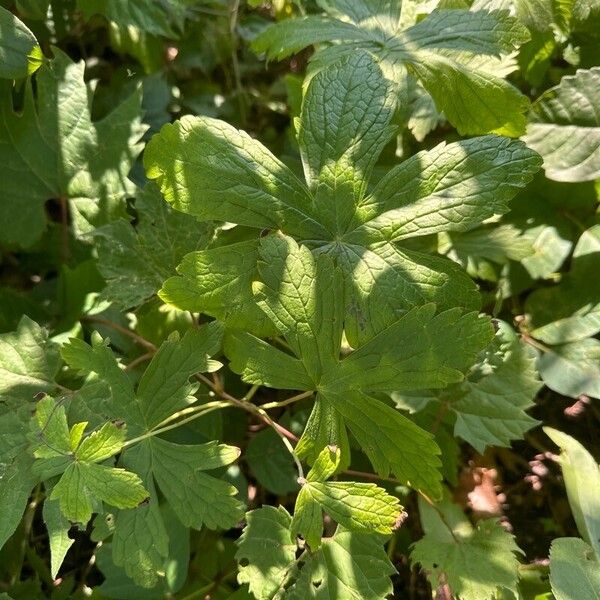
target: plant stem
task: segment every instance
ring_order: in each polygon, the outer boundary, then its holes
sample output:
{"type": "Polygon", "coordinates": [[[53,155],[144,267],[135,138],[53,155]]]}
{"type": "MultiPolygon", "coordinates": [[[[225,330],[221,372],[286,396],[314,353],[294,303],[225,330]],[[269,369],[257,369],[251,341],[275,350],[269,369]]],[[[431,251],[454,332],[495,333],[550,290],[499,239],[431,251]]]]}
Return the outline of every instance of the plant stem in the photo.
{"type": "Polygon", "coordinates": [[[272,402],[261,405],[260,404],[260,408],[264,410],[283,407],[296,402],[312,396],[314,393],[314,391],[306,391],[279,402],[272,402]]]}
{"type": "MultiPolygon", "coordinates": [[[[184,419],[163,427],[158,427],[135,438],[126,441],[122,447],[125,448],[149,438],[179,427],[208,413],[222,408],[226,408],[230,406],[230,404],[226,402],[214,402],[196,407],[194,413],[184,419]]],[[[177,415],[185,411],[180,411],[167,420],[172,420],[177,415]]]]}

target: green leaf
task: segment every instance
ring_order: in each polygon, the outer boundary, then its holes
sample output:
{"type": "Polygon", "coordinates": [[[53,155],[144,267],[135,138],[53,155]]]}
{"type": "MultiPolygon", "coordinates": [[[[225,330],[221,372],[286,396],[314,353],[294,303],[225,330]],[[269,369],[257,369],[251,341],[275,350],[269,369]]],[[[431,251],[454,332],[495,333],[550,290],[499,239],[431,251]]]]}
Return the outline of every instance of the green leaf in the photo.
{"type": "Polygon", "coordinates": [[[68,534],[71,524],[61,513],[59,502],[55,500],[45,499],[43,509],[43,519],[47,529],[49,538],[51,561],[51,574],[53,579],[56,579],[59,570],[69,549],[75,540],[69,537],[68,534]]]}
{"type": "Polygon", "coordinates": [[[0,484],[0,547],[1,549],[15,531],[20,523],[32,490],[37,481],[31,472],[32,458],[24,451],[9,458],[2,456],[0,484]]]}
{"type": "Polygon", "coordinates": [[[553,390],[566,396],[576,398],[583,394],[593,397],[600,397],[600,370],[599,366],[600,354],[600,341],[592,337],[579,341],[552,347],[540,355],[538,362],[538,369],[545,384],[553,390]]]}
{"type": "Polygon", "coordinates": [[[596,600],[600,599],[600,560],[586,543],[577,538],[560,538],[553,541],[550,550],[550,581],[554,597],[558,600],[596,600]]]}
{"type": "Polygon", "coordinates": [[[196,386],[189,383],[189,378],[197,373],[214,371],[219,364],[209,358],[220,350],[223,327],[217,322],[201,325],[200,329],[191,329],[181,339],[175,334],[161,345],[140,380],[137,391],[137,397],[147,430],[153,428],[166,418],[188,405],[196,386]]]}
{"type": "Polygon", "coordinates": [[[197,445],[189,445],[177,444],[154,437],[144,442],[144,451],[151,454],[152,474],[158,487],[181,522],[188,527],[199,529],[204,525],[212,529],[233,527],[241,517],[243,505],[233,497],[237,492],[236,488],[228,483],[202,472],[230,464],[239,457],[239,449],[231,446],[219,445],[215,442],[197,445]]]}
{"type": "Polygon", "coordinates": [[[85,524],[90,520],[96,499],[100,500],[118,508],[135,508],[148,497],[148,492],[144,489],[138,476],[123,469],[108,467],[92,463],[74,463],[69,465],[53,489],[50,499],[55,499],[59,501],[62,514],[71,521],[85,524]]]}
{"type": "Polygon", "coordinates": [[[440,144],[431,150],[418,153],[392,169],[380,180],[371,193],[360,203],[357,214],[362,223],[346,237],[350,242],[358,242],[365,235],[371,240],[394,241],[446,231],[467,231],[495,214],[502,214],[508,211],[508,202],[520,188],[525,187],[542,163],[539,156],[529,150],[523,143],[495,136],[483,136],[448,144],[440,144]]]}
{"type": "Polygon", "coordinates": [[[206,117],[186,117],[174,123],[165,125],[158,135],[154,136],[145,149],[144,156],[147,177],[157,182],[166,200],[176,209],[193,215],[202,220],[216,220],[227,221],[258,228],[286,228],[298,234],[317,238],[323,235],[322,228],[311,215],[313,211],[312,200],[305,187],[287,167],[258,142],[225,122],[206,117]]]}
{"type": "Polygon", "coordinates": [[[596,553],[598,560],[600,560],[600,468],[594,459],[577,440],[555,429],[545,427],[544,431],[561,450],[559,459],[570,505],[579,531],[586,542],[590,544],[596,553]]]}
{"type": "Polygon", "coordinates": [[[308,557],[297,581],[285,596],[286,600],[303,600],[309,598],[324,600],[331,598],[342,600],[385,600],[392,592],[391,576],[396,572],[382,547],[380,536],[368,535],[347,531],[339,527],[334,536],[324,540],[318,551],[308,557]]]}
{"type": "Polygon", "coordinates": [[[368,43],[372,37],[368,31],[359,29],[355,25],[325,16],[310,15],[295,19],[288,19],[269,27],[253,40],[252,45],[253,50],[258,53],[265,53],[268,59],[282,59],[310,45],[337,40],[348,43],[360,42],[368,43]]]}
{"type": "Polygon", "coordinates": [[[383,537],[346,531],[339,526],[333,537],[324,539],[316,553],[306,551],[301,562],[295,560],[296,548],[290,537],[291,517],[283,507],[264,506],[247,514],[247,524],[237,544],[239,548],[236,555],[239,565],[238,581],[242,584],[248,583],[251,592],[257,600],[315,598],[334,598],[342,600],[384,600],[392,591],[390,577],[395,571],[382,547],[383,537]]]}
{"type": "Polygon", "coordinates": [[[454,433],[468,442],[481,453],[489,446],[509,446],[511,441],[523,438],[525,432],[538,423],[524,411],[533,406],[533,400],[541,385],[535,369],[535,354],[531,348],[523,343],[506,323],[500,322],[495,347],[491,356],[487,356],[471,377],[461,384],[443,393],[442,401],[448,402],[451,409],[456,415],[454,433]]]}
{"type": "Polygon", "coordinates": [[[29,75],[36,71],[44,60],[41,49],[34,35],[25,24],[5,8],[0,7],[0,78],[17,79],[29,75]]]}
{"type": "Polygon", "coordinates": [[[436,587],[442,575],[454,596],[460,600],[488,600],[495,596],[498,588],[509,590],[516,594],[518,574],[518,562],[515,554],[520,551],[512,535],[493,519],[481,520],[474,529],[465,517],[452,505],[446,502],[437,506],[444,516],[445,523],[433,509],[424,505],[420,498],[419,503],[425,532],[425,536],[414,545],[411,555],[413,561],[419,563],[426,569],[432,587],[436,587]]]}
{"type": "Polygon", "coordinates": [[[246,514],[247,523],[237,543],[238,547],[236,558],[239,564],[238,580],[239,584],[248,584],[251,592],[257,600],[271,600],[283,589],[296,567],[295,562],[296,544],[292,542],[290,532],[291,518],[287,511],[282,507],[263,506],[246,514]]]}
{"type": "Polygon", "coordinates": [[[75,452],[75,455],[78,461],[91,462],[101,462],[111,457],[120,452],[123,447],[126,436],[126,431],[124,426],[120,427],[112,423],[105,423],[100,430],[93,432],[83,440],[75,452]]]}
{"type": "Polygon", "coordinates": [[[159,496],[152,475],[152,455],[140,444],[124,453],[123,463],[128,469],[138,474],[149,493],[148,501],[134,510],[122,510],[117,513],[114,522],[114,530],[112,542],[112,555],[115,565],[122,567],[127,575],[142,587],[154,588],[162,577],[166,561],[169,555],[169,547],[170,537],[176,532],[167,530],[159,504],[159,496]]]}
{"type": "Polygon", "coordinates": [[[379,155],[395,131],[390,124],[394,110],[393,90],[369,55],[365,53],[357,53],[355,57],[336,63],[314,77],[303,99],[298,135],[298,140],[307,184],[314,194],[320,220],[330,233],[339,235],[346,231],[354,213],[356,201],[362,198],[366,190],[366,185],[379,155]]]}
{"type": "Polygon", "coordinates": [[[595,180],[600,176],[600,119],[595,108],[599,100],[600,78],[600,68],[593,68],[589,70],[578,70],[574,76],[565,76],[558,85],[544,92],[532,106],[527,133],[524,139],[529,146],[539,152],[544,159],[544,167],[547,177],[556,181],[574,182],[595,180]]]}
{"type": "Polygon", "coordinates": [[[436,102],[437,107],[462,134],[497,132],[517,136],[524,133],[526,123],[524,113],[529,104],[527,98],[516,89],[498,76],[498,57],[507,56],[529,38],[527,30],[506,11],[435,10],[413,26],[400,31],[397,7],[381,7],[376,3],[361,3],[361,9],[324,2],[322,6],[330,16],[313,16],[284,20],[269,27],[254,40],[253,47],[257,52],[265,52],[268,57],[282,58],[311,44],[329,43],[317,51],[312,61],[313,70],[333,66],[342,57],[353,56],[360,50],[368,51],[379,59],[382,69],[398,88],[402,87],[406,64],[411,75],[419,80],[436,102]]]}
{"type": "Polygon", "coordinates": [[[15,333],[0,334],[0,394],[20,401],[31,401],[34,395],[41,391],[50,392],[55,388],[54,380],[59,368],[60,358],[58,352],[58,347],[48,340],[47,332],[26,316],[22,316],[15,333]]]}
{"type": "Polygon", "coordinates": [[[155,35],[170,37],[176,37],[177,30],[181,29],[185,19],[187,7],[191,4],[185,0],[158,0],[149,4],[143,0],[129,0],[124,3],[118,0],[77,0],[77,4],[84,17],[88,19],[97,14],[103,15],[108,19],[123,27],[133,27],[155,35]]]}
{"type": "Polygon", "coordinates": [[[570,271],[564,276],[559,285],[535,290],[527,299],[525,308],[529,316],[531,335],[547,344],[563,344],[567,342],[574,342],[595,335],[600,329],[600,288],[595,277],[597,266],[597,258],[600,251],[600,225],[595,225],[583,233],[579,239],[573,253],[570,271]]]}
{"type": "Polygon", "coordinates": [[[38,458],[49,458],[72,454],[71,437],[67,421],[66,413],[64,405],[57,404],[53,398],[49,396],[45,396],[36,404],[35,415],[39,435],[42,439],[40,446],[36,449],[34,454],[38,458]]]}
{"type": "Polygon", "coordinates": [[[55,58],[41,66],[36,76],[37,104],[34,100],[31,80],[26,85],[22,115],[14,113],[10,84],[4,83],[0,87],[0,193],[4,199],[0,208],[0,222],[11,222],[11,227],[1,229],[0,238],[3,243],[27,247],[38,240],[46,227],[44,203],[50,199],[63,199],[71,216],[75,233],[81,234],[124,214],[124,200],[133,190],[133,184],[126,178],[141,147],[138,141],[145,130],[140,115],[141,90],[137,91],[100,121],[92,122],[90,115],[92,96],[84,80],[84,63],[73,63],[60,49],[53,49],[55,58]],[[21,186],[23,178],[27,180],[27,186],[21,186]]]}
{"type": "Polygon", "coordinates": [[[95,235],[98,253],[98,267],[100,272],[107,281],[107,285],[101,294],[101,298],[111,301],[123,309],[139,305],[157,292],[167,278],[175,274],[176,268],[186,254],[206,246],[212,236],[212,227],[208,224],[199,223],[174,211],[162,198],[155,186],[149,185],[137,195],[135,206],[137,214],[137,222],[135,228],[122,218],[96,230],[95,235]]]}
{"type": "Polygon", "coordinates": [[[171,277],[165,281],[159,295],[164,302],[172,304],[182,310],[204,313],[219,319],[231,328],[251,331],[258,335],[273,333],[272,325],[264,313],[257,306],[252,296],[251,283],[255,278],[258,247],[258,239],[190,253],[184,257],[177,269],[178,276],[171,277]]]}

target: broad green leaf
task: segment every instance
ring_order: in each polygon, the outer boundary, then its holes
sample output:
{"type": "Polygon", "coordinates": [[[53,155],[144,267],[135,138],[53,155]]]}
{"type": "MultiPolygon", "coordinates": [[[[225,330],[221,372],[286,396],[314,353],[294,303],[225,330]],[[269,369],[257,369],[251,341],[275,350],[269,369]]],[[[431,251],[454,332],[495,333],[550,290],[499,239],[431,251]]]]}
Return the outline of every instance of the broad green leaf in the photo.
{"type": "Polygon", "coordinates": [[[297,567],[295,563],[296,545],[292,540],[290,534],[291,518],[287,511],[282,507],[263,506],[246,514],[247,523],[237,543],[238,547],[236,558],[239,564],[238,583],[243,584],[248,584],[251,592],[257,600],[272,600],[281,592],[291,576],[293,576],[297,567]]]}
{"type": "Polygon", "coordinates": [[[578,529],[583,538],[590,544],[596,553],[597,559],[600,560],[600,467],[586,449],[575,439],[555,429],[545,427],[544,431],[561,450],[559,461],[561,467],[569,501],[578,529]]]}
{"type": "Polygon", "coordinates": [[[436,445],[426,433],[388,406],[365,395],[377,391],[441,387],[464,378],[464,373],[493,336],[490,322],[474,313],[463,315],[459,309],[435,314],[435,306],[429,305],[408,312],[371,340],[340,359],[343,306],[339,305],[331,259],[321,254],[315,258],[309,250],[286,237],[270,236],[262,240],[261,254],[266,260],[258,266],[264,280],[254,286],[259,304],[271,318],[294,352],[295,359],[246,334],[228,336],[225,346],[226,354],[233,359],[230,366],[246,380],[258,383],[270,381],[279,387],[286,387],[286,373],[277,371],[287,362],[291,368],[288,387],[318,391],[316,411],[327,413],[325,430],[311,418],[299,445],[301,455],[313,461],[325,445],[337,445],[347,457],[348,449],[344,423],[348,425],[380,475],[385,477],[391,471],[402,480],[435,495],[439,492],[437,468],[439,464],[436,445]],[[311,381],[304,387],[299,364],[304,364],[311,381]],[[266,358],[278,357],[274,370],[266,358]]]}
{"type": "Polygon", "coordinates": [[[0,395],[27,402],[31,401],[34,395],[40,392],[50,392],[55,388],[54,379],[59,369],[60,359],[57,346],[48,340],[47,332],[25,315],[20,320],[16,332],[0,334],[0,395]]]}
{"type": "Polygon", "coordinates": [[[259,335],[272,333],[272,327],[267,317],[257,306],[252,296],[251,283],[256,278],[256,265],[258,258],[258,238],[224,246],[191,253],[185,256],[177,268],[178,276],[171,277],[165,281],[159,295],[162,300],[183,310],[202,312],[219,319],[232,328],[249,330],[259,335]]]}
{"type": "Polygon", "coordinates": [[[535,419],[526,414],[525,410],[533,406],[533,401],[541,385],[535,369],[535,354],[532,349],[524,344],[506,323],[500,322],[495,342],[490,347],[480,364],[475,367],[471,375],[462,383],[444,390],[439,398],[457,415],[453,433],[468,442],[482,454],[487,446],[509,446],[513,440],[522,439],[525,432],[538,423],[535,419]]]}
{"type": "MultiPolygon", "coordinates": [[[[526,259],[533,256],[540,246],[539,241],[535,247],[531,240],[532,236],[525,234],[510,223],[492,224],[461,233],[449,234],[439,233],[438,251],[447,256],[458,263],[475,279],[480,279],[494,282],[498,280],[497,270],[493,265],[507,265],[511,260],[525,263],[526,259]]],[[[541,245],[542,249],[545,241],[550,244],[553,240],[548,236],[541,245]]],[[[544,233],[549,233],[551,228],[546,228],[544,233]]]]}
{"type": "Polygon", "coordinates": [[[476,313],[461,314],[460,308],[435,314],[435,306],[429,304],[419,308],[414,308],[343,360],[338,369],[329,371],[321,380],[321,388],[334,393],[342,386],[366,392],[373,391],[394,391],[446,386],[447,384],[462,381],[465,372],[475,359],[482,346],[488,343],[493,336],[490,322],[476,313]]]}
{"type": "Polygon", "coordinates": [[[394,241],[446,231],[467,231],[495,214],[502,214],[508,211],[508,201],[529,182],[542,163],[539,156],[529,150],[523,143],[496,136],[483,136],[448,144],[440,144],[431,150],[418,153],[392,169],[380,180],[373,190],[360,204],[357,210],[357,216],[361,223],[356,229],[346,234],[345,239],[356,244],[365,235],[370,240],[394,241]]]}
{"type": "Polygon", "coordinates": [[[410,69],[420,80],[423,86],[433,98],[438,108],[455,127],[461,135],[489,132],[512,136],[518,136],[525,132],[526,124],[525,112],[529,106],[529,100],[511,84],[484,69],[475,70],[450,56],[426,50],[418,51],[417,58],[410,65],[410,69]]]}
{"type": "Polygon", "coordinates": [[[559,285],[535,290],[527,299],[525,308],[529,316],[531,335],[547,344],[563,344],[567,342],[574,342],[595,335],[600,329],[600,287],[595,276],[600,252],[600,225],[595,225],[581,235],[573,252],[570,271],[564,276],[559,285]]]}
{"type": "Polygon", "coordinates": [[[550,581],[554,597],[558,600],[600,600],[600,561],[588,544],[577,538],[560,538],[553,541],[550,550],[550,581]]]}
{"type": "Polygon", "coordinates": [[[189,381],[190,377],[197,373],[214,371],[219,364],[209,358],[220,349],[223,329],[221,323],[214,322],[202,325],[199,329],[191,329],[180,339],[176,333],[162,344],[145,371],[138,385],[137,396],[141,411],[147,428],[153,428],[170,415],[187,406],[195,388],[189,381]]]}
{"type": "Polygon", "coordinates": [[[472,527],[464,515],[458,515],[452,505],[446,502],[438,506],[444,515],[445,523],[432,508],[426,507],[420,499],[420,508],[423,520],[423,511],[427,513],[424,522],[425,536],[414,545],[411,555],[413,561],[421,564],[428,573],[428,577],[433,587],[437,586],[440,576],[444,576],[452,594],[459,600],[488,600],[494,597],[498,588],[503,588],[517,594],[518,562],[515,554],[520,552],[513,536],[496,521],[492,519],[480,521],[476,528],[472,527]]]}
{"type": "Polygon", "coordinates": [[[0,549],[15,531],[20,523],[32,490],[37,481],[31,472],[32,459],[23,448],[21,453],[8,458],[2,455],[0,469],[1,474],[0,481],[0,549]]]}
{"type": "Polygon", "coordinates": [[[306,246],[300,246],[290,237],[271,236],[264,239],[260,246],[258,268],[261,280],[252,285],[257,303],[273,322],[279,332],[285,336],[286,340],[296,355],[301,359],[314,386],[321,375],[337,363],[342,336],[343,320],[342,289],[340,275],[329,256],[321,254],[316,259],[306,246]]]}
{"type": "Polygon", "coordinates": [[[538,363],[538,369],[545,384],[553,390],[563,395],[575,398],[583,394],[593,397],[600,397],[600,341],[593,338],[588,338],[583,340],[557,346],[550,347],[539,356],[538,363]]]}
{"type": "Polygon", "coordinates": [[[383,600],[392,592],[390,577],[395,571],[382,548],[383,536],[349,532],[339,526],[333,537],[324,539],[316,552],[305,552],[301,562],[295,560],[297,546],[291,542],[290,528],[292,524],[291,517],[283,507],[264,506],[247,514],[247,524],[238,542],[239,549],[236,555],[239,565],[238,582],[249,584],[250,592],[259,600],[270,600],[277,598],[296,600],[307,598],[334,598],[342,600],[383,600]]]}
{"type": "Polygon", "coordinates": [[[284,20],[267,28],[253,42],[254,51],[266,53],[268,57],[283,58],[311,44],[326,44],[319,47],[312,61],[313,71],[332,66],[342,57],[355,55],[358,50],[368,51],[378,58],[385,73],[399,89],[404,87],[405,65],[411,75],[419,80],[435,101],[438,108],[462,134],[497,132],[515,136],[524,133],[525,125],[524,113],[528,106],[528,99],[503,79],[498,58],[509,55],[529,38],[527,30],[505,11],[435,10],[417,23],[405,21],[404,25],[412,25],[401,30],[396,6],[383,8],[377,3],[360,3],[360,9],[324,1],[321,5],[329,15],[284,20]]]}
{"type": "Polygon", "coordinates": [[[379,155],[395,131],[390,123],[394,112],[393,90],[388,82],[381,78],[381,70],[373,68],[373,59],[367,54],[360,53],[349,60],[336,63],[315,77],[303,100],[298,133],[298,137],[306,181],[314,194],[320,220],[333,235],[343,235],[352,219],[356,202],[363,197],[371,173],[379,155]]]}
{"type": "Polygon", "coordinates": [[[43,507],[43,519],[47,529],[48,533],[50,547],[51,567],[51,575],[55,579],[67,553],[74,541],[68,534],[71,524],[62,514],[57,500],[45,499],[43,507]]]}
{"type": "Polygon", "coordinates": [[[27,247],[39,239],[46,227],[44,204],[50,199],[63,199],[70,213],[75,233],[81,234],[124,214],[124,200],[133,190],[133,184],[126,179],[141,146],[138,142],[145,129],[141,122],[140,106],[141,94],[138,90],[101,121],[92,122],[90,115],[92,96],[84,81],[84,62],[74,63],[59,49],[54,49],[54,59],[44,64],[36,73],[37,104],[34,100],[31,80],[26,85],[22,115],[14,113],[10,85],[6,82],[0,86],[0,193],[4,199],[0,209],[0,222],[11,222],[11,227],[2,229],[0,236],[2,243],[27,247]],[[28,185],[21,185],[24,177],[28,185]]]}
{"type": "Polygon", "coordinates": [[[199,529],[204,525],[212,529],[233,527],[241,517],[243,505],[233,497],[237,492],[235,487],[224,481],[202,472],[230,464],[239,457],[239,449],[231,446],[219,445],[215,442],[197,445],[187,445],[177,444],[154,437],[145,442],[145,451],[151,453],[152,473],[156,484],[179,519],[186,526],[199,529]]]}
{"type": "Polygon", "coordinates": [[[112,506],[119,508],[135,508],[148,497],[148,492],[144,489],[138,476],[123,469],[104,466],[92,463],[82,463],[72,462],[67,468],[53,489],[50,499],[59,501],[62,514],[71,521],[85,524],[90,520],[96,500],[100,500],[112,506]]]}
{"type": "Polygon", "coordinates": [[[34,35],[25,24],[9,11],[0,6],[0,78],[16,79],[29,75],[36,71],[42,63],[44,59],[41,49],[34,35]]]}
{"type": "Polygon", "coordinates": [[[524,139],[529,146],[541,154],[544,159],[544,169],[548,178],[558,181],[574,182],[595,180],[600,176],[600,119],[595,108],[599,101],[600,89],[600,68],[593,68],[589,70],[578,70],[575,75],[563,77],[559,85],[544,92],[532,106],[527,133],[524,139]]]}
{"type": "Polygon", "coordinates": [[[153,137],[145,149],[144,162],[148,178],[157,182],[166,200],[176,209],[193,215],[202,220],[216,220],[227,221],[258,228],[287,229],[299,235],[320,238],[323,234],[322,228],[313,216],[313,202],[306,188],[287,167],[258,142],[245,133],[221,121],[206,117],[187,116],[172,124],[165,125],[157,136],[153,137]]]}
{"type": "Polygon", "coordinates": [[[164,201],[155,186],[149,186],[137,194],[135,206],[137,215],[135,228],[125,220],[121,219],[97,229],[95,235],[99,259],[98,264],[99,271],[107,281],[107,286],[102,292],[101,297],[113,302],[123,309],[138,305],[156,293],[167,278],[175,274],[176,268],[186,254],[206,246],[212,236],[212,227],[208,224],[200,223],[176,212],[164,201]]]}
{"type": "Polygon", "coordinates": [[[112,542],[112,554],[115,565],[122,567],[127,575],[142,587],[154,588],[163,576],[162,572],[169,553],[169,541],[174,532],[167,531],[159,505],[159,496],[152,475],[152,457],[142,444],[127,451],[124,455],[124,465],[130,470],[138,474],[149,493],[148,501],[134,510],[122,510],[117,513],[114,522],[114,530],[112,542]]]}
{"type": "Polygon", "coordinates": [[[308,557],[296,582],[285,596],[286,600],[302,600],[310,598],[325,600],[332,598],[343,600],[385,600],[392,592],[391,576],[396,571],[382,547],[383,537],[347,531],[339,526],[334,536],[324,540],[318,551],[308,557]]]}
{"type": "Polygon", "coordinates": [[[299,51],[310,45],[337,40],[347,43],[361,42],[368,45],[373,43],[373,34],[354,25],[343,21],[325,16],[310,15],[295,19],[288,19],[268,28],[252,41],[252,47],[256,53],[265,53],[268,59],[281,59],[299,51]]]}
{"type": "MultiPolygon", "coordinates": [[[[363,52],[354,52],[313,76],[308,86],[298,127],[300,148],[309,185],[302,184],[260,144],[218,121],[185,121],[174,124],[153,138],[145,157],[149,178],[158,178],[165,198],[179,209],[205,219],[221,219],[258,228],[278,229],[306,244],[314,254],[329,254],[340,269],[345,289],[346,331],[350,345],[357,347],[394,322],[403,311],[431,301],[441,309],[458,306],[472,310],[480,308],[477,291],[472,281],[458,266],[446,259],[398,247],[392,242],[439,231],[472,228],[497,212],[506,212],[506,203],[539,167],[539,158],[521,142],[490,136],[443,146],[412,158],[391,170],[368,196],[368,176],[377,154],[389,138],[389,85],[376,82],[374,74],[381,73],[380,64],[363,52]],[[214,145],[224,158],[215,173],[214,145]],[[319,108],[327,100],[329,113],[319,108]],[[354,94],[366,101],[353,102],[354,94]]],[[[251,294],[251,282],[257,278],[255,263],[258,244],[257,239],[227,244],[188,255],[178,269],[180,276],[168,279],[159,295],[180,309],[203,311],[225,321],[228,326],[258,335],[266,335],[265,325],[256,318],[256,305],[251,294]]]]}
{"type": "Polygon", "coordinates": [[[123,419],[128,425],[131,431],[135,431],[135,427],[144,422],[139,405],[136,401],[133,386],[127,375],[119,366],[113,353],[99,335],[92,335],[92,346],[83,341],[75,338],[70,339],[68,343],[61,346],[61,355],[69,366],[86,374],[95,373],[106,384],[109,397],[107,403],[110,414],[115,418],[123,419]]]}

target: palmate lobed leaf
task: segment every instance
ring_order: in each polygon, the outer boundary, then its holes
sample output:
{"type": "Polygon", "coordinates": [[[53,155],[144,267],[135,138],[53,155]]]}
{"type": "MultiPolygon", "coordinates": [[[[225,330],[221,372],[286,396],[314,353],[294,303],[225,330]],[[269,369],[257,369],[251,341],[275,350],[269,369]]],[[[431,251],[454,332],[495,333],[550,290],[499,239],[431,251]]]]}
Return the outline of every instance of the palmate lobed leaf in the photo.
{"type": "MultiPolygon", "coordinates": [[[[327,253],[337,261],[343,273],[346,302],[346,332],[351,344],[364,343],[395,320],[400,311],[434,301],[440,309],[457,306],[476,310],[480,305],[475,286],[462,270],[448,260],[399,247],[395,242],[437,231],[465,231],[494,214],[507,211],[507,202],[540,166],[540,158],[518,141],[487,136],[450,144],[415,156],[396,167],[367,194],[367,186],[376,157],[388,140],[393,111],[391,86],[376,75],[381,69],[368,54],[356,53],[318,73],[311,81],[305,96],[298,130],[307,186],[257,141],[225,124],[205,117],[187,118],[166,127],[149,142],[144,159],[148,176],[156,181],[169,204],[204,220],[221,219],[255,228],[277,229],[306,243],[317,253],[327,253]],[[327,118],[321,106],[329,106],[327,118]]],[[[203,311],[225,321],[227,325],[265,335],[265,322],[257,320],[250,286],[256,277],[257,241],[249,241],[189,254],[178,268],[180,275],[166,281],[159,296],[181,309],[203,311]],[[248,310],[248,318],[244,320],[239,313],[248,310]]]]}
{"type": "Polygon", "coordinates": [[[385,538],[381,536],[350,532],[339,526],[332,537],[324,539],[316,552],[305,553],[301,562],[295,560],[296,546],[291,540],[291,517],[283,507],[265,506],[247,513],[247,524],[238,542],[236,557],[239,563],[238,582],[249,584],[250,591],[258,600],[314,598],[338,598],[342,600],[383,600],[392,592],[392,585],[389,577],[396,571],[381,546],[385,538]]]}
{"type": "Polygon", "coordinates": [[[255,38],[253,45],[255,52],[266,53],[267,57],[281,59],[309,45],[327,43],[324,49],[318,49],[312,61],[313,72],[361,49],[369,51],[380,60],[384,71],[395,83],[402,98],[403,76],[406,67],[410,75],[417,78],[434,100],[438,108],[462,135],[493,132],[517,136],[525,132],[526,120],[524,114],[529,105],[527,98],[499,76],[497,57],[508,55],[530,38],[527,30],[506,11],[436,10],[411,27],[402,27],[397,7],[382,7],[376,2],[363,2],[360,11],[347,2],[320,2],[328,16],[306,16],[273,24],[255,38]]]}
{"type": "Polygon", "coordinates": [[[15,79],[27,76],[36,71],[42,63],[44,58],[40,47],[34,35],[24,23],[5,8],[0,6],[0,78],[15,79]]]}
{"type": "Polygon", "coordinates": [[[439,493],[438,449],[429,435],[387,405],[369,396],[372,392],[400,389],[414,389],[424,386],[443,387],[452,382],[460,381],[480,350],[487,346],[493,334],[490,322],[474,313],[463,315],[459,309],[436,314],[432,305],[414,309],[399,317],[396,322],[342,359],[340,355],[344,313],[339,270],[327,254],[315,257],[307,247],[298,245],[291,237],[269,236],[261,241],[259,271],[262,281],[256,283],[254,289],[258,304],[269,316],[296,356],[290,356],[248,333],[234,332],[225,336],[224,350],[231,362],[230,367],[246,381],[283,388],[315,390],[317,394],[314,412],[298,445],[300,455],[313,462],[323,447],[332,444],[340,447],[344,456],[348,458],[348,444],[345,430],[348,426],[381,476],[387,476],[390,471],[402,480],[435,496],[439,493]]]}
{"type": "Polygon", "coordinates": [[[491,519],[480,521],[475,529],[458,507],[446,500],[437,505],[437,510],[427,505],[419,498],[419,505],[425,536],[414,545],[411,554],[412,560],[421,564],[426,570],[433,588],[441,581],[447,582],[452,595],[460,600],[489,600],[495,597],[498,589],[502,588],[516,594],[518,575],[517,569],[518,563],[516,555],[521,552],[512,535],[502,527],[498,521],[491,519]]]}

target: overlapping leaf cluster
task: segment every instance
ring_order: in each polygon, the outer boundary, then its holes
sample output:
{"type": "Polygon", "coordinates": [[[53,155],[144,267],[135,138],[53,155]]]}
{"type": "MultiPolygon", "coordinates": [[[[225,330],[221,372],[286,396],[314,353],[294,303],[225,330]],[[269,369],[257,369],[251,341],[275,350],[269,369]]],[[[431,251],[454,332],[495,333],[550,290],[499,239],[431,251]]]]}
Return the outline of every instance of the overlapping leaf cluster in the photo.
{"type": "MultiPolygon", "coordinates": [[[[464,483],[475,463],[518,471],[507,448],[520,439],[537,453],[551,447],[536,427],[541,420],[554,424],[562,395],[576,400],[570,415],[600,396],[597,181],[600,170],[599,8],[588,0],[489,0],[461,1],[319,0],[315,3],[91,1],[17,1],[0,6],[0,385],[0,584],[15,597],[87,597],[89,581],[103,580],[92,594],[111,598],[203,597],[379,600],[406,592],[411,564],[411,590],[470,600],[597,597],[600,480],[597,462],[575,439],[549,426],[543,432],[562,450],[558,459],[575,526],[545,519],[525,535],[507,519],[481,518],[464,483]],[[264,70],[264,58],[290,60],[290,73],[264,70]],[[523,562],[537,558],[546,538],[550,566],[523,562]],[[536,535],[535,556],[522,552],[536,535]],[[281,133],[281,112],[292,117],[281,133]]],[[[539,477],[556,493],[558,467],[539,477]]],[[[506,487],[509,506],[524,481],[506,487]]],[[[492,484],[497,517],[506,509],[492,484]]]]}

